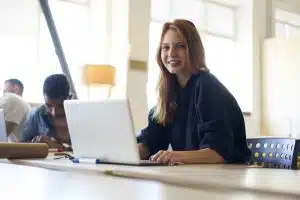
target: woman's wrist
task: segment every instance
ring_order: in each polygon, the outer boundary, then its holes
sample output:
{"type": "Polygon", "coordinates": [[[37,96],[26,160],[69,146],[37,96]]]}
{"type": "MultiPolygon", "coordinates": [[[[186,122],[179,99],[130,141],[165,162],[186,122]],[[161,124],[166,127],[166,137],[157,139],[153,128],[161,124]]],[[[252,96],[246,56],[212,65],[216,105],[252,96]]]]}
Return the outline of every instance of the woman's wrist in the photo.
{"type": "Polygon", "coordinates": [[[215,150],[208,148],[206,149],[197,150],[193,151],[184,151],[183,153],[184,155],[183,162],[189,164],[199,164],[203,163],[210,164],[224,163],[224,161],[223,157],[218,154],[215,150]]]}

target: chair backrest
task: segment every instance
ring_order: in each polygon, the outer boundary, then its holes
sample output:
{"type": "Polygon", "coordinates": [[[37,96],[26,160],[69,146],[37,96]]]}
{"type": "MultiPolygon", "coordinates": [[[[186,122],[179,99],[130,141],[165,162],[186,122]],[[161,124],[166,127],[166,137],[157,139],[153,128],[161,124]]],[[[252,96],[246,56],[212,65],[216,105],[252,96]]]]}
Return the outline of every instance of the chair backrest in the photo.
{"type": "Polygon", "coordinates": [[[299,169],[300,169],[300,140],[296,140],[296,143],[294,153],[296,156],[296,168],[299,169]]]}
{"type": "Polygon", "coordinates": [[[259,165],[263,167],[270,168],[296,169],[297,169],[297,160],[299,145],[296,145],[300,142],[294,138],[290,138],[268,137],[260,137],[256,138],[247,138],[248,147],[252,150],[252,157],[249,164],[255,165],[259,165]]]}

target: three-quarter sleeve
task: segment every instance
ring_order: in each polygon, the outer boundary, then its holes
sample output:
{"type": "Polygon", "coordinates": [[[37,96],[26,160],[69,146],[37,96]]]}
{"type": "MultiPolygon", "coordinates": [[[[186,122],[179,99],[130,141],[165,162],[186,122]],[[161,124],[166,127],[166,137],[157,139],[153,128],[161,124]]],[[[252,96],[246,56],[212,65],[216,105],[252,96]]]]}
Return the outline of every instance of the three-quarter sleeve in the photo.
{"type": "Polygon", "coordinates": [[[232,162],[233,158],[234,144],[234,137],[232,124],[230,122],[231,115],[235,112],[231,110],[234,109],[230,102],[232,102],[232,96],[222,84],[213,77],[206,77],[212,80],[206,81],[199,81],[196,88],[197,92],[196,91],[195,102],[198,119],[197,128],[199,139],[199,149],[209,148],[214,150],[227,162],[232,162]]]}
{"type": "Polygon", "coordinates": [[[160,150],[167,150],[168,148],[169,143],[168,138],[168,128],[156,122],[156,121],[153,117],[152,118],[154,109],[153,109],[149,112],[148,119],[148,125],[144,130],[143,128],[137,138],[137,142],[139,143],[143,143],[148,148],[150,155],[152,155],[156,153],[160,150]]]}

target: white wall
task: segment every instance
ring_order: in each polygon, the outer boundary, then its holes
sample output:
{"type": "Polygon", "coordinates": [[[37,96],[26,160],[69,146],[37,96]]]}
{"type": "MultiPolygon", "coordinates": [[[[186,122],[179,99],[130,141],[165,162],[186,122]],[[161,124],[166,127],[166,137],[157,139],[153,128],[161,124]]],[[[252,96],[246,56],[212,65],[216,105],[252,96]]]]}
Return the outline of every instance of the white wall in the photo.
{"type": "Polygon", "coordinates": [[[130,47],[128,77],[127,90],[131,105],[134,123],[135,132],[137,133],[143,128],[147,125],[147,116],[148,112],[147,101],[147,74],[148,52],[149,35],[150,13],[150,0],[129,0],[129,40],[130,47]],[[134,65],[135,60],[143,65],[141,69],[137,69],[129,65],[134,65]]]}
{"type": "MultiPolygon", "coordinates": [[[[299,45],[299,39],[290,39],[292,40],[269,38],[263,42],[263,50],[262,81],[262,117],[261,134],[266,135],[288,136],[292,134],[292,135],[299,138],[299,126],[300,124],[298,112],[298,106],[294,101],[299,98],[295,89],[293,92],[292,88],[297,86],[300,83],[296,81],[295,75],[300,73],[297,68],[299,65],[299,59],[297,58],[300,52],[296,46],[299,45]]],[[[279,8],[291,12],[300,13],[300,0],[273,0],[273,5],[274,9],[279,8]]]]}
{"type": "MultiPolygon", "coordinates": [[[[241,81],[244,80],[249,83],[253,83],[253,78],[252,80],[253,74],[253,35],[252,37],[253,23],[252,13],[253,7],[253,2],[246,0],[242,0],[238,6],[237,15],[237,41],[238,55],[236,55],[238,66],[242,68],[241,73],[241,81]]],[[[246,127],[246,131],[247,137],[252,137],[256,135],[258,131],[256,129],[255,122],[254,118],[256,112],[254,110],[255,108],[253,98],[253,93],[248,94],[253,90],[253,84],[248,86],[248,88],[243,88],[247,93],[248,97],[252,100],[253,105],[252,106],[252,110],[251,115],[246,115],[244,116],[246,127]]]]}
{"type": "Polygon", "coordinates": [[[247,137],[251,137],[260,135],[264,134],[265,131],[262,124],[263,122],[262,113],[264,109],[263,100],[263,96],[265,96],[265,92],[262,87],[264,79],[263,74],[264,70],[263,59],[263,44],[264,40],[268,38],[273,36],[274,32],[273,18],[274,8],[280,8],[288,11],[295,12],[300,12],[300,0],[254,0],[252,1],[248,0],[244,0],[241,6],[242,14],[239,18],[240,23],[245,23],[243,28],[241,30],[245,33],[240,33],[244,39],[246,39],[245,34],[251,34],[252,45],[247,41],[243,41],[247,46],[252,48],[251,52],[252,54],[252,58],[249,62],[252,64],[253,91],[253,108],[251,116],[245,116],[246,127],[247,131],[247,137]],[[249,10],[252,6],[251,15],[249,14],[249,10]],[[252,20],[252,24],[248,24],[250,19],[252,20]]]}
{"type": "Polygon", "coordinates": [[[283,9],[287,11],[293,12],[300,13],[300,1],[298,0],[276,0],[275,3],[275,7],[283,9]]]}
{"type": "Polygon", "coordinates": [[[300,104],[299,106],[300,98],[300,55],[300,37],[298,38],[283,39],[281,38],[274,38],[266,40],[264,44],[264,52],[263,88],[264,92],[263,97],[263,125],[262,129],[264,135],[289,136],[290,134],[295,137],[300,138],[300,104]]]}

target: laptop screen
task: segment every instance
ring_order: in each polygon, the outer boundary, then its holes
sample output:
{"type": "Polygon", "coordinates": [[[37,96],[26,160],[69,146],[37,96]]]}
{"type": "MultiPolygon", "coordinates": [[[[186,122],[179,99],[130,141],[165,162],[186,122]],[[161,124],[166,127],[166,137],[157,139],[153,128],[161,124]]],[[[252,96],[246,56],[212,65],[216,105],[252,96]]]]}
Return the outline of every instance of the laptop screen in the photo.
{"type": "Polygon", "coordinates": [[[5,124],[4,111],[3,109],[0,109],[0,142],[7,142],[6,126],[5,124]]]}

